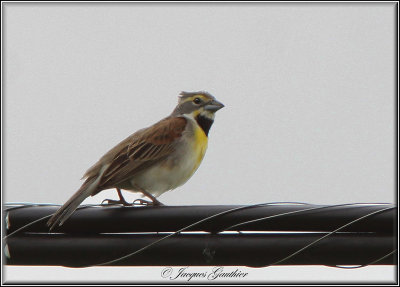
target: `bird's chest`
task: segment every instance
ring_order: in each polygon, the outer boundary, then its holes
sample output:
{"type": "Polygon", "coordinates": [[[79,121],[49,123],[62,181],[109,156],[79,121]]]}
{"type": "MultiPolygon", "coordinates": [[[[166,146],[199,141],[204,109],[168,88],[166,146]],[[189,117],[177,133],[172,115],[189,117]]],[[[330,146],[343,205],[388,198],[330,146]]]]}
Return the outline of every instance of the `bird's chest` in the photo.
{"type": "Polygon", "coordinates": [[[182,166],[187,166],[187,172],[190,174],[189,177],[196,171],[202,161],[206,151],[208,143],[208,138],[200,127],[196,126],[193,138],[188,141],[186,155],[187,160],[181,158],[182,166]]]}
{"type": "Polygon", "coordinates": [[[142,181],[139,184],[145,189],[157,196],[158,195],[164,192],[175,188],[184,184],[195,172],[201,163],[206,151],[208,142],[208,138],[200,127],[194,126],[191,134],[185,137],[184,138],[174,152],[160,164],[151,168],[145,173],[143,177],[138,180],[142,181]]]}

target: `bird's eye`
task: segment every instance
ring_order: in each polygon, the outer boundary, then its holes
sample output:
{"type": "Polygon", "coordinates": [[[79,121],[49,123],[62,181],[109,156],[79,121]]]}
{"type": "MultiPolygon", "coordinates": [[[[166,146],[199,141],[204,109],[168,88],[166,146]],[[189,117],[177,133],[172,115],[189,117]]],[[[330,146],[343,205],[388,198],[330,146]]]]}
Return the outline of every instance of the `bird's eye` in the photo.
{"type": "Polygon", "coordinates": [[[192,101],[196,104],[200,104],[201,103],[201,99],[200,98],[196,98],[192,101]]]}

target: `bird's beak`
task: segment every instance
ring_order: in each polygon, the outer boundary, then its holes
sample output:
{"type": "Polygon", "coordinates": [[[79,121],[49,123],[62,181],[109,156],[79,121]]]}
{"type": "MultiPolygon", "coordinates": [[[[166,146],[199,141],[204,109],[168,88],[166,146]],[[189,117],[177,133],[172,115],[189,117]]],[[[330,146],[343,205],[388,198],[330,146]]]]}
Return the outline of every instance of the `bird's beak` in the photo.
{"type": "Polygon", "coordinates": [[[212,100],[211,102],[207,103],[207,105],[205,105],[204,109],[208,111],[215,112],[219,110],[225,106],[220,102],[216,100],[212,100]]]}

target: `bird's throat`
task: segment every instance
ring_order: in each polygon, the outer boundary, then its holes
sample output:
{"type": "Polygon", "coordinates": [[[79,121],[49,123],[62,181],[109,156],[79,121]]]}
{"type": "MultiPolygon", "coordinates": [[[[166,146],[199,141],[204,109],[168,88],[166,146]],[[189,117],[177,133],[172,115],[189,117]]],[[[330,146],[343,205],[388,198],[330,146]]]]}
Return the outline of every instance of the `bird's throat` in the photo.
{"type": "Polygon", "coordinates": [[[200,114],[199,114],[195,119],[198,124],[202,129],[207,137],[210,129],[214,121],[214,120],[200,114]]]}

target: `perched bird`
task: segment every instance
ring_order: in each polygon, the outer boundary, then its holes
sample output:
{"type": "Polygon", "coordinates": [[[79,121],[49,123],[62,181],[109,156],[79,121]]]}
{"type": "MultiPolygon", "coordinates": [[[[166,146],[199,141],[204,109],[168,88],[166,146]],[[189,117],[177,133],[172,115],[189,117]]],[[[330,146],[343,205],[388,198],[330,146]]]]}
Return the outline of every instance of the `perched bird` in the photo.
{"type": "Polygon", "coordinates": [[[206,92],[182,92],[179,97],[178,104],[169,116],[149,127],[140,130],[131,135],[114,147],[102,157],[83,176],[84,182],[77,192],[53,215],[47,223],[51,231],[55,226],[63,224],[87,197],[93,196],[106,189],[116,188],[120,201],[106,200],[110,203],[120,203],[126,205],[132,205],[125,201],[121,193],[121,189],[136,192],[141,192],[152,200],[151,204],[158,205],[162,204],[155,198],[163,193],[181,186],[192,176],[199,166],[206,152],[208,141],[208,133],[214,121],[215,112],[224,107],[222,103],[218,102],[213,96],[206,92]]]}

